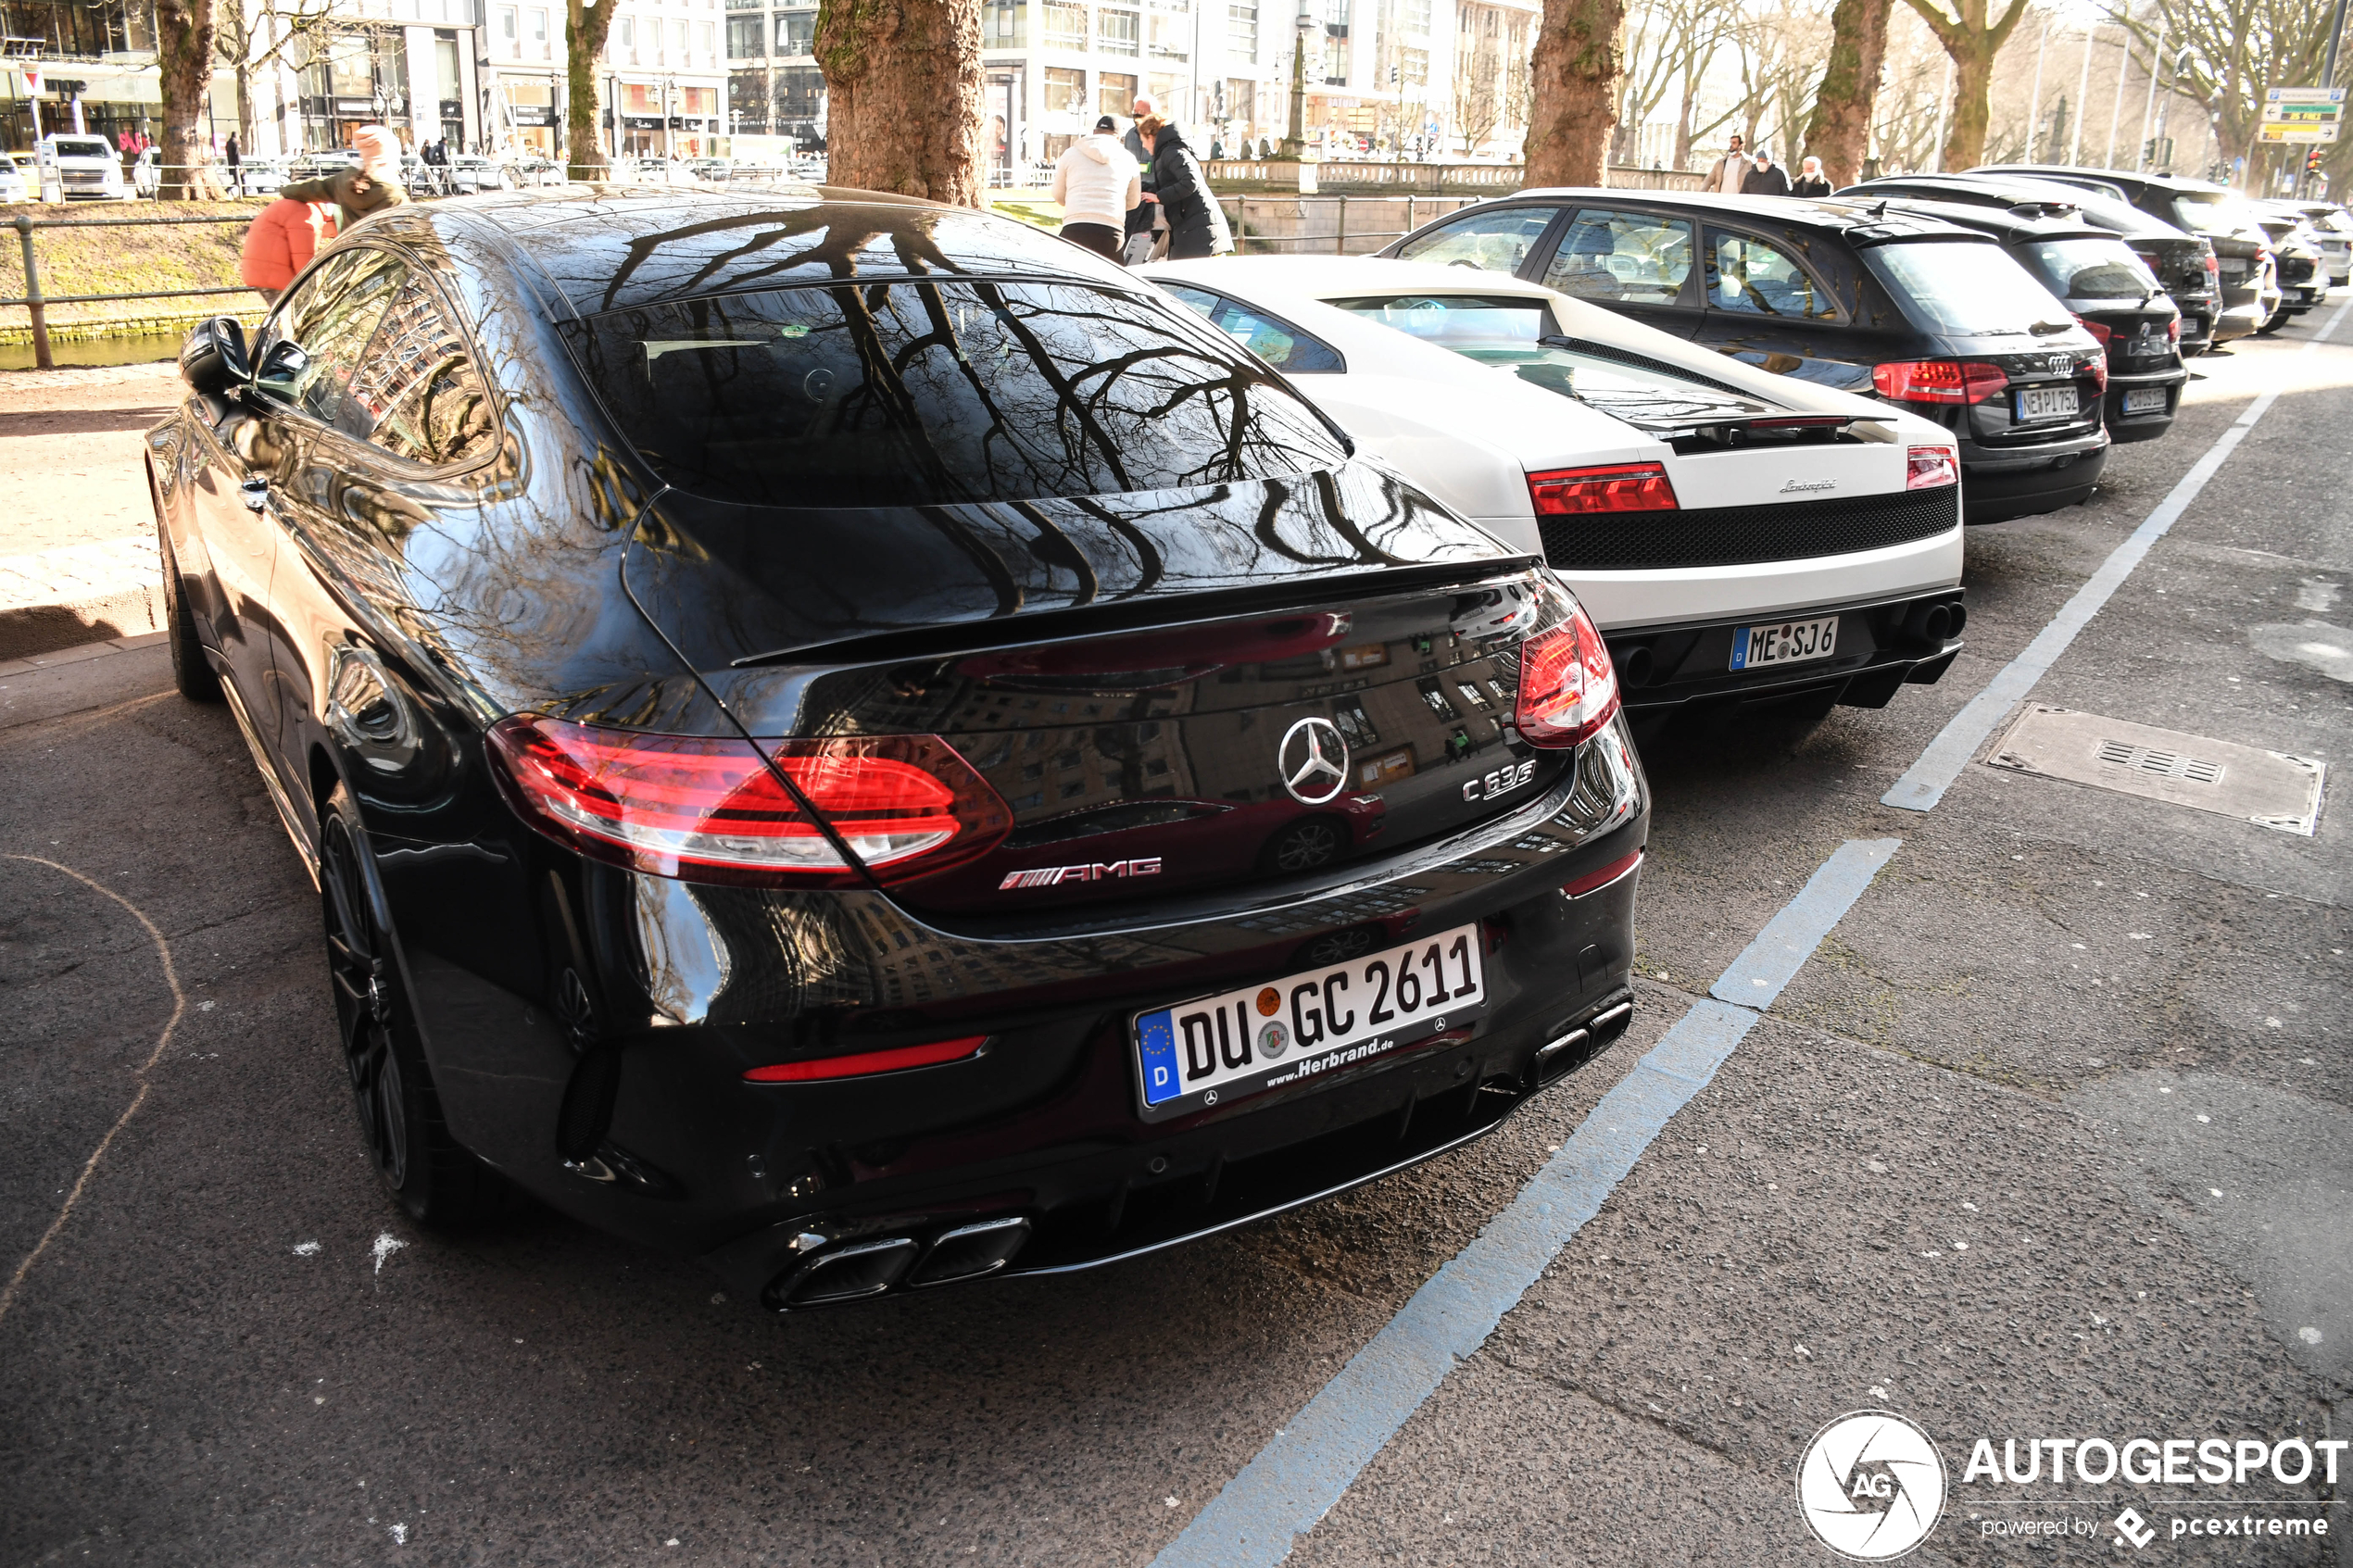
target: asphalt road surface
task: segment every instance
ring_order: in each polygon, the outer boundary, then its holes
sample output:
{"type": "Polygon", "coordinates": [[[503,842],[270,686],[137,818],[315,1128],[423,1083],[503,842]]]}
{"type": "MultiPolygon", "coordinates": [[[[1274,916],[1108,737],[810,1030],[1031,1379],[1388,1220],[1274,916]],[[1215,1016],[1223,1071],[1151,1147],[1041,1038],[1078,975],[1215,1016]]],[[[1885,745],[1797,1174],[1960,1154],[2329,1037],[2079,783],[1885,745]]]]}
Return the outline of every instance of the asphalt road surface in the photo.
{"type": "Polygon", "coordinates": [[[776,1320],[680,1264],[538,1213],[461,1241],[416,1231],[375,1191],[333,1038],[316,903],[225,711],[182,703],[154,646],[0,674],[0,1561],[8,1563],[1149,1564],[1219,1497],[1246,1516],[1254,1481],[1236,1478],[1521,1190],[1835,849],[1851,839],[1902,841],[1792,981],[1483,1341],[1335,1485],[1337,1500],[1290,1549],[1293,1563],[1828,1564],[1793,1489],[1810,1438],[1844,1411],[1897,1411],[1933,1438],[1948,1475],[1942,1518],[1911,1562],[2353,1563],[2353,1515],[2322,1476],[2143,1485],[1992,1481],[1969,1462],[1981,1436],[2021,1468],[2041,1438],[2259,1441],[2274,1452],[2353,1436],[2352,821],[2334,771],[2315,836],[1969,760],[1932,812],[1891,809],[1880,798],[2266,391],[2279,396],[2032,691],[2037,702],[2343,766],[2353,734],[2353,321],[2310,351],[2335,301],[2278,336],[2201,360],[2174,433],[2117,452],[2090,506],[1970,533],[1969,647],[1943,683],[1801,731],[1768,719],[1661,739],[1645,750],[1658,804],[1642,893],[1637,1027],[1483,1144],[1313,1209],[1227,1237],[1070,1279],[984,1286],[776,1320]]]}

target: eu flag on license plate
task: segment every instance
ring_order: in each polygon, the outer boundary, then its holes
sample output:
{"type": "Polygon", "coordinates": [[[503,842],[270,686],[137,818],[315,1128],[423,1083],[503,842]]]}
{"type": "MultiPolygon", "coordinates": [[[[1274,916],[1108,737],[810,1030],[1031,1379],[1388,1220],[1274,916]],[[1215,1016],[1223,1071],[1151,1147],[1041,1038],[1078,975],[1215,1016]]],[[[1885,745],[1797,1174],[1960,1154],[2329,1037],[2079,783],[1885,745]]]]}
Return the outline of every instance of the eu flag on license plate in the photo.
{"type": "Polygon", "coordinates": [[[1171,1010],[1164,1010],[1140,1016],[1137,1025],[1144,1098],[1147,1106],[1155,1106],[1177,1097],[1181,1092],[1181,1083],[1176,1050],[1171,1010]]]}

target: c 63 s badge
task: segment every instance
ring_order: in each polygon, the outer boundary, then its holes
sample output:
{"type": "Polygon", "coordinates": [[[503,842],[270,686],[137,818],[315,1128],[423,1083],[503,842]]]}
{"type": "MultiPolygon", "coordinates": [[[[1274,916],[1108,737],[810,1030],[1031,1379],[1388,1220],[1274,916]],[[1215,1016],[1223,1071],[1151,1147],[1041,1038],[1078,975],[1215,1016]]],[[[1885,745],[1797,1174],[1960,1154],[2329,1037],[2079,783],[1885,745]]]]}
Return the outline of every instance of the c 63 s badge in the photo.
{"type": "Polygon", "coordinates": [[[1000,891],[1022,888],[1054,886],[1066,883],[1100,881],[1108,878],[1133,878],[1161,874],[1162,858],[1153,857],[1126,859],[1107,863],[1099,862],[1041,868],[1008,872],[1000,884],[1000,891]]]}
{"type": "Polygon", "coordinates": [[[1510,764],[1466,782],[1462,787],[1462,798],[1467,802],[1489,799],[1528,784],[1532,779],[1537,765],[1534,759],[1514,765],[1510,764]]]}

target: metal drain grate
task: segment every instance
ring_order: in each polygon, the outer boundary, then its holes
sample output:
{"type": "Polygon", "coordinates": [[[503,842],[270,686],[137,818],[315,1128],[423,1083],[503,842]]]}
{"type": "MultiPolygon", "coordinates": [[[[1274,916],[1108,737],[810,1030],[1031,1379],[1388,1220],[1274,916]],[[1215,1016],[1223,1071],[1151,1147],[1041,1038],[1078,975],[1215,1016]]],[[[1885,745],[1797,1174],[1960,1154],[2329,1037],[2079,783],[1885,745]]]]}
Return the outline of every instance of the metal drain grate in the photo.
{"type": "Polygon", "coordinates": [[[2158,776],[2208,784],[2219,784],[2224,773],[2223,763],[2193,758],[2185,754],[2142,746],[2125,740],[2102,740],[2095,755],[2099,763],[2135,770],[2158,776]]]}
{"type": "Polygon", "coordinates": [[[2046,777],[2233,817],[2267,828],[2309,836],[2315,832],[2327,768],[2318,760],[2031,702],[1991,747],[1985,762],[1994,768],[2046,777]]]}

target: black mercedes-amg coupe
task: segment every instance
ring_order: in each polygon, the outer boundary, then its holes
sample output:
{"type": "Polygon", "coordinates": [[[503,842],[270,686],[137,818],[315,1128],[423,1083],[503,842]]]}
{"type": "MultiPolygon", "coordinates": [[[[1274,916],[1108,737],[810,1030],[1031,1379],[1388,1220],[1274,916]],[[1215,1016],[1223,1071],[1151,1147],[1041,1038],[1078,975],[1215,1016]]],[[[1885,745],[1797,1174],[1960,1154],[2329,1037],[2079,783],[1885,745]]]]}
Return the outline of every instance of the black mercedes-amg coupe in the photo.
{"type": "Polygon", "coordinates": [[[1602,642],[1561,584],[1352,449],[1279,376],[1194,315],[1054,236],[975,212],[848,191],[636,195],[580,187],[400,207],[358,225],[295,282],[251,342],[226,318],[196,331],[181,358],[190,395],[147,439],[180,690],[227,704],[321,897],[327,965],[365,1146],[394,1196],[421,1222],[464,1223],[520,1188],[592,1224],[685,1254],[779,1309],[1127,1257],[1305,1202],[1471,1140],[1626,1028],[1632,906],[1649,802],[1602,642]]]}

